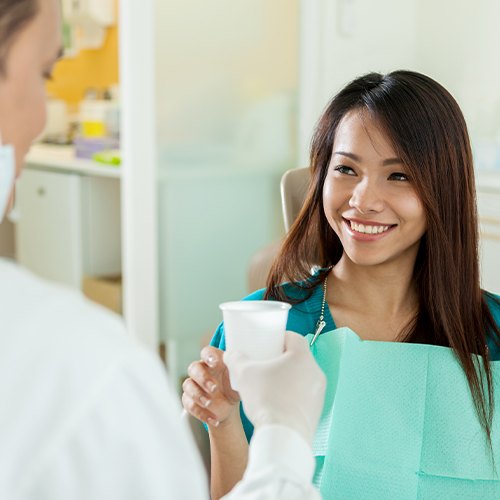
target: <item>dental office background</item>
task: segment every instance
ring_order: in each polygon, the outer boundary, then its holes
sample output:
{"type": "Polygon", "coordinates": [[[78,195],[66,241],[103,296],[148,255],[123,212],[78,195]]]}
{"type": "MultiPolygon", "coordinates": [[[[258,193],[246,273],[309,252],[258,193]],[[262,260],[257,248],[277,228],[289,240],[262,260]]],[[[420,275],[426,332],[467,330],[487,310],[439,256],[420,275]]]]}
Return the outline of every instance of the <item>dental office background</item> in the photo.
{"type": "Polygon", "coordinates": [[[334,92],[355,76],[373,70],[414,69],[434,77],[453,93],[465,113],[473,143],[477,174],[483,286],[500,294],[500,62],[498,58],[500,3],[495,0],[283,0],[63,0],[65,55],[47,86],[49,118],[45,132],[29,154],[25,171],[18,185],[15,210],[0,228],[0,254],[15,259],[41,276],[84,291],[90,298],[122,315],[132,332],[163,356],[174,380],[179,381],[221,319],[218,303],[243,297],[257,284],[247,276],[257,256],[272,252],[284,235],[279,187],[280,176],[288,169],[308,165],[308,147],[316,119],[334,92]]]}

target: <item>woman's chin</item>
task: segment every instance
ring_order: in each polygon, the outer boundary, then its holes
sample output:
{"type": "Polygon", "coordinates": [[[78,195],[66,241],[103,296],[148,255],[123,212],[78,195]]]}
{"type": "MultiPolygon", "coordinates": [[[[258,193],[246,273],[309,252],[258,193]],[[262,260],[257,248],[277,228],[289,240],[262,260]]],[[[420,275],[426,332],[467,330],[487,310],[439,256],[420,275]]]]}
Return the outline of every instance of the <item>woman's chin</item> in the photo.
{"type": "Polygon", "coordinates": [[[346,256],[349,261],[358,266],[368,267],[381,265],[391,260],[389,256],[384,256],[379,254],[372,251],[367,251],[361,252],[357,251],[353,252],[344,251],[344,255],[346,256]]]}

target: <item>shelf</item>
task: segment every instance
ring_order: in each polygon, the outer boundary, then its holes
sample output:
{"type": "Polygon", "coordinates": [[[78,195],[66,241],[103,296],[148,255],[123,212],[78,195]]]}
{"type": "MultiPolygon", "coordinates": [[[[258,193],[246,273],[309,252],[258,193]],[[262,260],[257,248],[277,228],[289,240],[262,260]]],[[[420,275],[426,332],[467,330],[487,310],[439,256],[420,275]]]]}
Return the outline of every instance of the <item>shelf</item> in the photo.
{"type": "Polygon", "coordinates": [[[74,148],[71,146],[61,146],[37,144],[32,146],[26,158],[25,168],[49,170],[54,171],[75,173],[86,176],[93,176],[113,178],[121,178],[121,171],[120,167],[106,165],[90,160],[75,158],[74,153],[74,148]]]}

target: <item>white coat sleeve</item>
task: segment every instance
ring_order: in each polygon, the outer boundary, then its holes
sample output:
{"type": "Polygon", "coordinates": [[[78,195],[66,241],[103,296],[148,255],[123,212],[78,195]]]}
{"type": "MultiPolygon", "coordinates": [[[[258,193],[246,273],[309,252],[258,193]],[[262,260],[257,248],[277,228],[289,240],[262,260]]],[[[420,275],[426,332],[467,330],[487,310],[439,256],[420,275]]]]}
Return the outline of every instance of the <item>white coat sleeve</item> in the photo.
{"type": "Polygon", "coordinates": [[[181,407],[169,386],[164,370],[159,360],[145,349],[132,349],[102,379],[87,401],[83,401],[79,412],[71,417],[46,453],[37,473],[20,498],[38,500],[60,499],[83,500],[127,500],[206,499],[208,488],[202,463],[186,423],[181,420],[181,407]]]}
{"type": "Polygon", "coordinates": [[[320,500],[321,496],[312,484],[312,480],[315,464],[310,447],[300,435],[287,427],[276,425],[268,425],[256,430],[250,444],[248,465],[243,478],[230,493],[225,496],[223,500],[320,500]]]}

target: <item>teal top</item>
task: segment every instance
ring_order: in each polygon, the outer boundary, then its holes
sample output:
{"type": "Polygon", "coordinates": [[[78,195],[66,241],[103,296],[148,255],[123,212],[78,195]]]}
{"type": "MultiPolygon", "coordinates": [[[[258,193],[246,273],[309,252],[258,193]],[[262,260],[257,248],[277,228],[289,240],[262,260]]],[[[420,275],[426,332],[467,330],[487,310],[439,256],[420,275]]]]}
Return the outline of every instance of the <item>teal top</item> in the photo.
{"type": "MultiPolygon", "coordinates": [[[[287,329],[298,333],[304,336],[311,333],[314,333],[316,324],[320,315],[323,296],[323,291],[322,286],[317,286],[313,289],[311,297],[303,302],[293,305],[289,312],[287,325],[287,329]]],[[[500,296],[486,293],[487,301],[496,324],[500,326],[500,296]]],[[[210,345],[225,350],[226,346],[224,330],[224,325],[222,322],[217,329],[211,341],[210,345]]],[[[488,337],[488,344],[490,355],[492,361],[500,360],[500,346],[496,345],[492,337],[488,337]]],[[[326,324],[322,332],[328,332],[337,328],[333,318],[328,307],[325,307],[324,318],[326,324]]],[[[240,407],[240,412],[245,433],[249,441],[253,433],[253,427],[240,407]]],[[[244,298],[243,300],[262,300],[265,293],[265,289],[261,289],[244,298]]],[[[287,294],[292,297],[299,293],[296,288],[289,285],[283,285],[287,287],[287,294]]]]}

